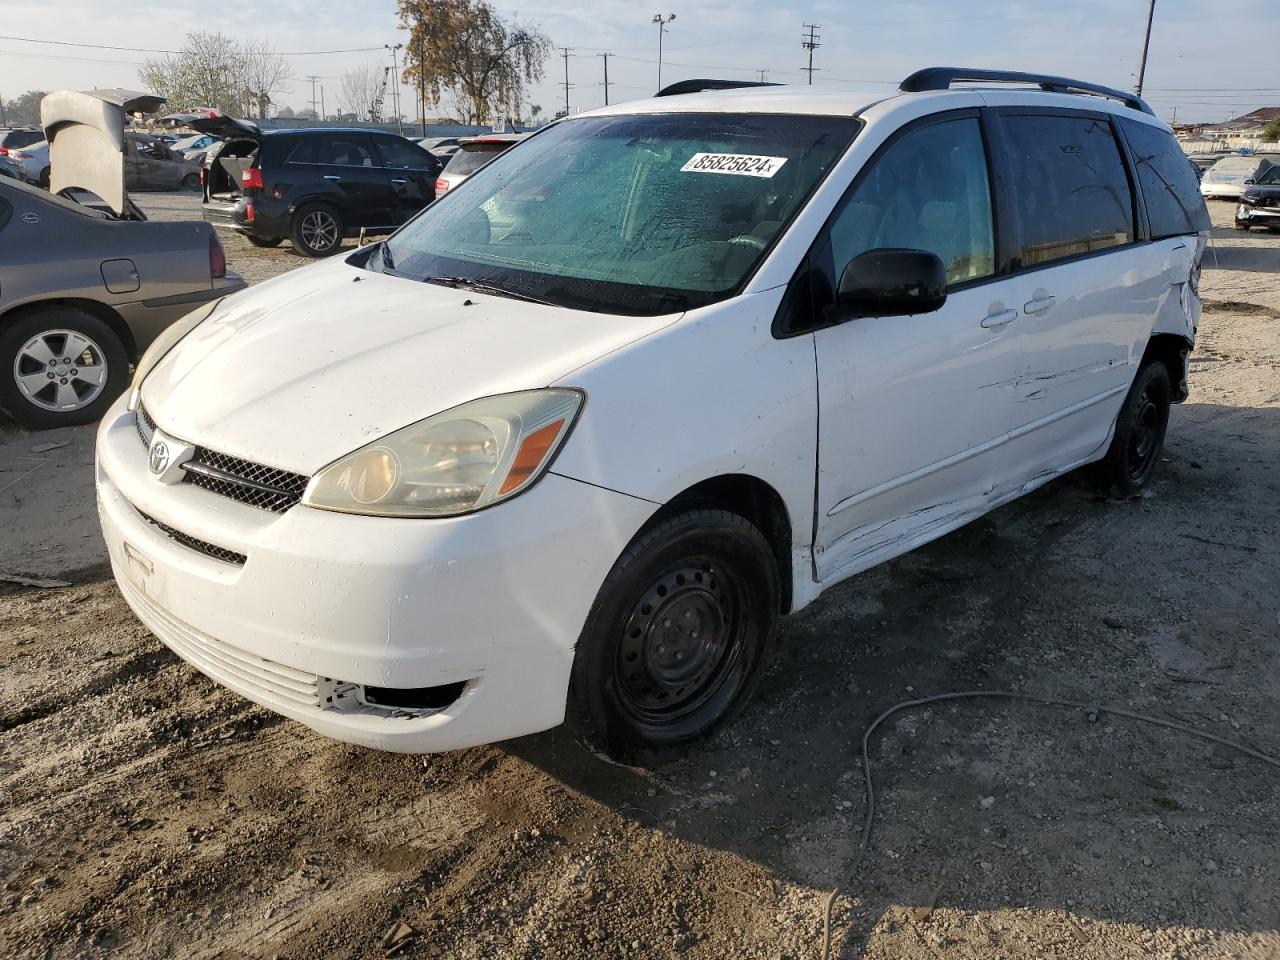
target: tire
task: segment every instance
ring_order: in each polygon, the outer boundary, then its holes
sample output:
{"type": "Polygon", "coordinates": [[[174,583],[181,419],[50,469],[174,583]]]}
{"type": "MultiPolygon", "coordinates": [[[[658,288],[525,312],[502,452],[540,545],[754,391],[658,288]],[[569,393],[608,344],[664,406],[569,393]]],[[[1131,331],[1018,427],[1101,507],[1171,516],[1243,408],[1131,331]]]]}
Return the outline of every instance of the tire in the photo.
{"type": "Polygon", "coordinates": [[[701,736],[737,712],[750,698],[771,655],[779,616],[780,578],[774,554],[762,533],[745,518],[726,511],[701,509],[678,514],[640,533],[617,560],[599,592],[577,644],[570,688],[570,712],[588,740],[613,757],[630,757],[636,750],[668,748],[701,736]]]}
{"type": "Polygon", "coordinates": [[[58,304],[35,308],[0,329],[0,407],[23,426],[36,429],[85,424],[97,421],[127,386],[129,377],[129,358],[119,338],[104,321],[76,307],[58,304]],[[79,351],[68,357],[67,349],[79,351]]]}
{"type": "Polygon", "coordinates": [[[1124,497],[1136,496],[1148,483],[1158,461],[1167,428],[1172,391],[1168,370],[1162,362],[1149,362],[1138,370],[1117,419],[1113,440],[1104,459],[1098,463],[1097,479],[1103,488],[1124,497]]]}
{"type": "Polygon", "coordinates": [[[279,246],[283,242],[283,237],[261,237],[245,234],[246,239],[255,247],[266,248],[271,248],[279,246]]]}
{"type": "Polygon", "coordinates": [[[1251,224],[1236,219],[1233,223],[1235,229],[1247,232],[1251,229],[1251,224]]]}
{"type": "Polygon", "coordinates": [[[181,181],[180,186],[181,189],[198,189],[200,186],[200,178],[198,174],[191,173],[184,176],[181,181]]]}
{"type": "Polygon", "coordinates": [[[50,184],[51,168],[49,167],[43,168],[37,181],[38,186],[44,189],[48,189],[50,184]]]}
{"type": "Polygon", "coordinates": [[[304,255],[317,258],[332,255],[340,249],[344,233],[344,225],[340,213],[331,206],[320,202],[301,206],[292,217],[290,238],[294,248],[304,255]]]}

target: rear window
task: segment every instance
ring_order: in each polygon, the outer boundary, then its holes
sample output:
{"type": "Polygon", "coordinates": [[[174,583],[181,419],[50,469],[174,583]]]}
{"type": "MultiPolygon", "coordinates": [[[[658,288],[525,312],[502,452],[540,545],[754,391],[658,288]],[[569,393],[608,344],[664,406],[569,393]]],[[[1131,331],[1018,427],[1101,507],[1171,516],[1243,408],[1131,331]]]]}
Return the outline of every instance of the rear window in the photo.
{"type": "Polygon", "coordinates": [[[1103,119],[1085,116],[1013,115],[1003,117],[1016,182],[1017,204],[1022,237],[1021,266],[1032,266],[1130,243],[1134,240],[1133,200],[1126,169],[1109,123],[1103,119]]]}
{"type": "Polygon", "coordinates": [[[43,132],[38,130],[11,130],[0,135],[0,145],[10,149],[24,147],[41,141],[45,138],[43,132]]]}
{"type": "Polygon", "coordinates": [[[469,175],[487,163],[510,146],[509,142],[479,146],[468,146],[461,149],[452,155],[445,168],[445,172],[453,174],[469,175]]]}
{"type": "Polygon", "coordinates": [[[1120,123],[1134,160],[1137,177],[1145,201],[1152,237],[1157,239],[1208,230],[1210,221],[1193,167],[1171,133],[1148,124],[1121,118],[1120,123]]]}

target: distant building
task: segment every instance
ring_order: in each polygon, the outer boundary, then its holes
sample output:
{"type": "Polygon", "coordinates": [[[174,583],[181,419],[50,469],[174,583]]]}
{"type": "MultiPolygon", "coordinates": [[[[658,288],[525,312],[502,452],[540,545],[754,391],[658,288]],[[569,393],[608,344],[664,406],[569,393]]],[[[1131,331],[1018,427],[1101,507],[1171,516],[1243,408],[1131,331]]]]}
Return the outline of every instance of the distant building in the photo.
{"type": "Polygon", "coordinates": [[[1199,132],[1199,138],[1224,141],[1260,141],[1263,129],[1271,120],[1280,119],[1280,106],[1259,108],[1240,117],[1231,119],[1219,124],[1202,125],[1199,132]]]}

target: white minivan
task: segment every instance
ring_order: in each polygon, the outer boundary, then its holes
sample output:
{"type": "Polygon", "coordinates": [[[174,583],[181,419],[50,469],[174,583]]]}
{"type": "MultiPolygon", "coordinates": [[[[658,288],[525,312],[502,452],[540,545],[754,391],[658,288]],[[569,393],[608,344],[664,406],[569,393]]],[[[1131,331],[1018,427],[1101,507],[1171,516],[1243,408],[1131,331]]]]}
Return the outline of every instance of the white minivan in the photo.
{"type": "Polygon", "coordinates": [[[184,660],[246,697],[336,738],[386,750],[430,753],[548,729],[571,713],[598,745],[621,755],[699,736],[745,702],[769,660],[777,623],[847,577],[929,541],[1085,463],[1122,496],[1142,489],[1158,461],[1171,403],[1182,400],[1201,307],[1196,289],[1209,221],[1193,173],[1167,127],[1135,96],[1059,77],[931,67],[908,78],[895,95],[779,86],[677,92],[562,119],[496,158],[384,242],[268,281],[193,314],[162,337],[139,364],[133,388],[103,419],[97,446],[97,489],[104,533],[121,591],[141,620],[184,660]]]}

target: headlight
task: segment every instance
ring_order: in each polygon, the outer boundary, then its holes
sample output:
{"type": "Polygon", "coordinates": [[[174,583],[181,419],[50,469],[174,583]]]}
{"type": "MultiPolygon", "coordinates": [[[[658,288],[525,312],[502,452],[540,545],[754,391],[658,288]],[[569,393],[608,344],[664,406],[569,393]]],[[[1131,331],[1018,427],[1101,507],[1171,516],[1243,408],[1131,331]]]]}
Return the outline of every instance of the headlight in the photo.
{"type": "Polygon", "coordinates": [[[311,479],[301,501],[308,506],[345,513],[400,517],[446,517],[475,511],[509,498],[528,488],[543,475],[574,424],[583,402],[583,394],[572,389],[545,389],[494,396],[473,401],[407,426],[328,465],[311,479]]]}
{"type": "Polygon", "coordinates": [[[208,303],[187,314],[162,331],[147,349],[137,363],[129,394],[128,410],[133,411],[137,409],[140,399],[140,388],[144,379],[166,354],[180,341],[213,312],[223,298],[219,298],[208,303]]]}

